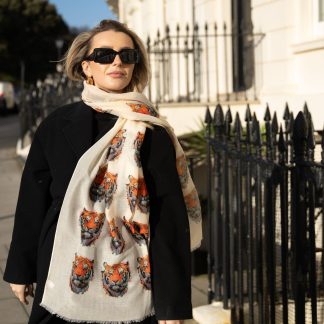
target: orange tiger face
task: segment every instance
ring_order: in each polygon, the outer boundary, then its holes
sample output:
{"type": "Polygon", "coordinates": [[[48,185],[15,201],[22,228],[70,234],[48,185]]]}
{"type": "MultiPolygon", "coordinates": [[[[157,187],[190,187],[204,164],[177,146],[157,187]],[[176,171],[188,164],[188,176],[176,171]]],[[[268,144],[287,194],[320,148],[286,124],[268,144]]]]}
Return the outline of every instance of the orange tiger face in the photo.
{"type": "Polygon", "coordinates": [[[77,294],[82,294],[88,290],[90,281],[92,280],[93,276],[93,268],[94,260],[91,260],[87,258],[75,254],[75,259],[72,264],[72,269],[70,279],[70,287],[73,292],[77,294]]]}
{"type": "Polygon", "coordinates": [[[129,184],[126,184],[127,190],[127,197],[128,203],[130,207],[132,214],[134,214],[137,203],[138,191],[138,179],[130,175],[129,176],[129,184]]]}
{"type": "Polygon", "coordinates": [[[201,218],[201,211],[199,199],[197,191],[194,188],[189,194],[184,197],[187,210],[188,214],[188,216],[194,220],[194,221],[199,222],[201,218]]]}
{"type": "Polygon", "coordinates": [[[91,185],[90,190],[90,198],[93,202],[102,200],[105,194],[104,189],[105,176],[107,169],[107,164],[100,166],[95,178],[91,185]]]}
{"type": "Polygon", "coordinates": [[[153,107],[148,106],[143,104],[139,104],[127,103],[127,105],[129,105],[133,112],[140,113],[153,116],[156,117],[158,116],[158,114],[153,107]]]}
{"type": "Polygon", "coordinates": [[[128,221],[124,216],[123,218],[123,222],[125,227],[139,245],[146,243],[149,237],[149,228],[148,224],[141,223],[134,221],[128,221]]]}
{"type": "Polygon", "coordinates": [[[188,172],[186,159],[184,155],[179,156],[181,157],[176,158],[176,166],[182,188],[183,188],[187,185],[188,179],[188,172]]]}
{"type": "Polygon", "coordinates": [[[84,208],[80,216],[81,234],[81,244],[84,246],[89,246],[95,242],[98,238],[100,235],[104,221],[105,217],[105,213],[99,213],[91,211],[89,211],[84,208]]]}
{"type": "Polygon", "coordinates": [[[138,206],[142,213],[147,213],[149,212],[149,196],[148,192],[144,178],[139,178],[138,181],[138,206]]]}
{"type": "Polygon", "coordinates": [[[141,212],[145,213],[149,212],[149,197],[146,185],[143,177],[138,179],[130,175],[129,176],[129,184],[125,185],[127,186],[127,197],[128,201],[132,214],[134,214],[137,205],[141,212]]]}
{"type": "Polygon", "coordinates": [[[140,149],[143,143],[144,139],[144,133],[138,132],[135,140],[133,145],[135,149],[135,154],[134,158],[136,163],[138,167],[141,167],[140,154],[140,149]]]}
{"type": "Polygon", "coordinates": [[[128,288],[128,282],[130,278],[129,262],[124,263],[122,262],[117,264],[109,265],[105,261],[103,265],[105,270],[102,270],[102,279],[103,287],[106,293],[113,297],[121,297],[127,292],[128,288]]]}
{"type": "Polygon", "coordinates": [[[104,186],[105,194],[105,201],[108,206],[108,208],[111,203],[113,198],[113,194],[116,192],[117,188],[117,174],[112,174],[114,173],[107,172],[105,175],[105,182],[104,186]]]}
{"type": "Polygon", "coordinates": [[[138,264],[137,268],[138,270],[139,275],[141,284],[142,284],[144,289],[150,290],[151,288],[151,271],[150,266],[149,257],[148,255],[146,256],[137,258],[138,264]]]}
{"type": "Polygon", "coordinates": [[[118,132],[114,137],[111,142],[111,144],[109,148],[108,156],[107,157],[108,161],[111,161],[119,157],[120,154],[125,141],[126,136],[125,138],[124,133],[127,131],[124,129],[122,129],[118,131],[118,132]]]}
{"type": "Polygon", "coordinates": [[[111,237],[111,241],[110,244],[112,251],[112,253],[117,255],[121,253],[122,253],[123,250],[125,245],[125,242],[123,238],[121,233],[115,223],[115,219],[114,218],[110,221],[108,221],[109,228],[108,231],[111,237]]]}

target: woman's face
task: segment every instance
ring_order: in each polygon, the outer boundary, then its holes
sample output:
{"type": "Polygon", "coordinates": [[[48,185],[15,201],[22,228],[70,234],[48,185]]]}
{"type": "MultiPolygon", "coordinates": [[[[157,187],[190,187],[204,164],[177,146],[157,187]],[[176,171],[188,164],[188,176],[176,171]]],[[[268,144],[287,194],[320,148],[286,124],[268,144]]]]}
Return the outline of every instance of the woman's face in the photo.
{"type": "MultiPolygon", "coordinates": [[[[97,63],[93,61],[83,61],[82,64],[83,71],[87,77],[92,77],[94,81],[94,85],[103,90],[109,92],[114,92],[119,93],[123,91],[131,81],[132,76],[135,64],[127,64],[123,63],[118,55],[117,55],[112,63],[104,64],[97,63]]],[[[92,54],[94,48],[110,48],[118,52],[122,49],[129,48],[134,49],[134,44],[130,36],[122,32],[118,32],[111,30],[108,31],[100,32],[93,37],[89,54],[92,54]]]]}

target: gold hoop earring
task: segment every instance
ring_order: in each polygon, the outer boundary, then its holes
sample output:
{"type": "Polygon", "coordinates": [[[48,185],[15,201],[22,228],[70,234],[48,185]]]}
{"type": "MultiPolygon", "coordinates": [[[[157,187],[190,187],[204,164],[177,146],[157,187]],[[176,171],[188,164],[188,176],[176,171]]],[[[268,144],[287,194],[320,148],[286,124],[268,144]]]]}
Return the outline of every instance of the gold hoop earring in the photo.
{"type": "Polygon", "coordinates": [[[86,83],[90,85],[94,85],[94,81],[92,76],[88,76],[90,77],[87,77],[86,83]]]}

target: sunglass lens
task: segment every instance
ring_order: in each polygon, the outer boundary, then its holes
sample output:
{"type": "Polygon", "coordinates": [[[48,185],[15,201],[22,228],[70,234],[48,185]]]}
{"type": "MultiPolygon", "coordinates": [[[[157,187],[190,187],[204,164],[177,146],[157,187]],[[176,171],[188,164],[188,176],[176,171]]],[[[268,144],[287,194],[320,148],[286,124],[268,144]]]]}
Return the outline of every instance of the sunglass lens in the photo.
{"type": "Polygon", "coordinates": [[[128,64],[133,64],[138,62],[138,54],[136,50],[131,49],[129,50],[123,50],[120,52],[120,56],[123,63],[128,64]]]}
{"type": "Polygon", "coordinates": [[[135,49],[124,49],[119,52],[114,51],[113,49],[105,48],[98,48],[94,50],[94,58],[93,60],[98,63],[105,64],[111,64],[114,60],[117,54],[118,54],[121,60],[124,64],[133,64],[138,63],[139,59],[139,54],[137,50],[135,49]]]}
{"type": "Polygon", "coordinates": [[[114,60],[117,53],[113,50],[109,49],[99,49],[96,51],[95,60],[98,63],[108,64],[106,63],[112,63],[114,60]]]}

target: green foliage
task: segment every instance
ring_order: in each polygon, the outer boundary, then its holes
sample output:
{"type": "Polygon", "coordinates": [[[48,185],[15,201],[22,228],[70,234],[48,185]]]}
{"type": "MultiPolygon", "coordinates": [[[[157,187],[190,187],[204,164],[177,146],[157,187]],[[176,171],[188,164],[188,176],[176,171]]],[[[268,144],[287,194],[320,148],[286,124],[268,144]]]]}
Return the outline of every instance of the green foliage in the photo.
{"type": "Polygon", "coordinates": [[[32,82],[39,78],[43,77],[48,73],[55,70],[55,63],[50,62],[58,59],[57,54],[57,49],[54,41],[59,38],[66,40],[69,38],[69,31],[66,24],[56,10],[55,6],[48,3],[48,0],[0,0],[0,60],[1,64],[0,71],[0,78],[8,75],[17,80],[20,78],[20,62],[25,61],[25,76],[27,82],[32,82]]]}
{"type": "Polygon", "coordinates": [[[206,158],[207,150],[207,142],[205,137],[206,135],[206,127],[203,121],[200,121],[200,127],[198,131],[190,132],[192,133],[187,133],[179,137],[179,140],[185,152],[185,153],[188,158],[193,157],[194,159],[194,163],[196,164],[200,164],[204,162],[206,158]]]}

